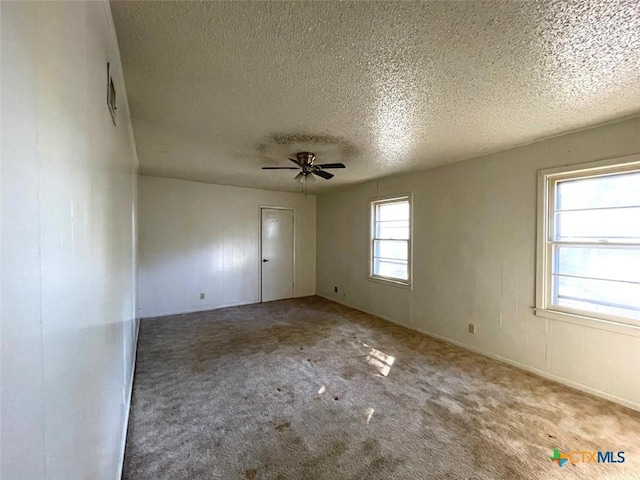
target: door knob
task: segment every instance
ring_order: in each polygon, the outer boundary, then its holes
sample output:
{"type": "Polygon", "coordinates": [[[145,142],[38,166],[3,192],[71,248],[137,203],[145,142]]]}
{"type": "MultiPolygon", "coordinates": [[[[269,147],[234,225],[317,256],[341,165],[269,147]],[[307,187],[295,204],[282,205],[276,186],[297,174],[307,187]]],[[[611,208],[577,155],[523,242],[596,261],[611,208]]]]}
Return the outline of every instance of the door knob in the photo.
{"type": "Polygon", "coordinates": [[[264,262],[268,262],[270,260],[266,259],[264,259],[262,260],[263,264],[264,262]]]}

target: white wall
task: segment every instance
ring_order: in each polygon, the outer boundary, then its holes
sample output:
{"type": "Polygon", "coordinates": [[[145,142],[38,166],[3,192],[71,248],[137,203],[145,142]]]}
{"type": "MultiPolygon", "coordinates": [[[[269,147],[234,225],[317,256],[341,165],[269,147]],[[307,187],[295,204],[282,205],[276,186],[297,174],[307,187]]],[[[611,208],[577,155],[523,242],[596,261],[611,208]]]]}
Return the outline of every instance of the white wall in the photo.
{"type": "Polygon", "coordinates": [[[537,169],[628,155],[640,152],[640,119],[636,119],[567,135],[484,157],[408,175],[391,177],[326,193],[318,197],[317,290],[320,294],[489,355],[504,359],[538,373],[640,409],[640,329],[622,328],[615,333],[602,326],[594,328],[534,316],[537,169]],[[413,291],[368,281],[369,228],[370,201],[376,197],[413,191],[414,204],[413,291]],[[467,334],[467,322],[476,323],[477,335],[467,334]],[[338,294],[333,293],[333,286],[339,286],[338,294]]]}
{"type": "Polygon", "coordinates": [[[139,263],[139,301],[140,315],[146,317],[219,308],[226,306],[260,302],[260,263],[259,250],[260,228],[260,206],[274,206],[295,208],[295,296],[313,295],[315,291],[315,245],[316,239],[315,196],[200,183],[180,180],[141,176],[139,180],[139,263]],[[200,293],[205,293],[205,299],[200,301],[200,293]]]}
{"type": "Polygon", "coordinates": [[[136,157],[115,37],[108,2],[1,2],[2,155],[1,292],[2,305],[1,452],[1,478],[6,479],[116,479],[119,474],[134,352],[135,310],[135,259],[134,230],[136,157]],[[106,103],[106,62],[111,62],[119,98],[117,127],[113,127],[106,103]]]}

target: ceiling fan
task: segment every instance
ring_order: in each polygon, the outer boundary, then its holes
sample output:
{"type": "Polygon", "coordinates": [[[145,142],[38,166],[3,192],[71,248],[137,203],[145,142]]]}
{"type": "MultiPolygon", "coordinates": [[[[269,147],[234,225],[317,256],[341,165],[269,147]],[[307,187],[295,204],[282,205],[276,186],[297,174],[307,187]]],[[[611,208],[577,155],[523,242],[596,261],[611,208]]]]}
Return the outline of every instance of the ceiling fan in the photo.
{"type": "Polygon", "coordinates": [[[275,170],[279,169],[288,170],[296,170],[300,169],[300,172],[296,175],[295,179],[300,181],[303,185],[303,190],[306,195],[306,185],[308,181],[315,181],[313,174],[328,180],[335,176],[325,170],[327,169],[342,168],[346,168],[344,164],[342,163],[315,164],[316,157],[314,153],[308,152],[299,152],[295,154],[297,159],[289,158],[289,160],[297,165],[296,167],[262,167],[263,170],[275,170]]]}

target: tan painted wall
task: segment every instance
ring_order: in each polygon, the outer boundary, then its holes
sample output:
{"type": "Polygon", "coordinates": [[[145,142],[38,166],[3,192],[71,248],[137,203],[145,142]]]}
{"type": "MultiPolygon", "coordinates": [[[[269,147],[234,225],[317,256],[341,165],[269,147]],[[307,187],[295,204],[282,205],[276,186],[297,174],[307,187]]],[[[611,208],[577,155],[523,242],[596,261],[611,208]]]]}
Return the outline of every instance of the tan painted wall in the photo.
{"type": "Polygon", "coordinates": [[[583,131],[471,160],[412,174],[390,177],[319,195],[317,209],[317,293],[492,356],[501,358],[557,380],[640,409],[640,371],[634,367],[640,364],[640,331],[630,328],[619,333],[534,316],[537,173],[539,169],[640,153],[640,118],[583,131]],[[413,291],[368,281],[370,202],[374,197],[413,192],[414,204],[413,291]],[[476,323],[477,335],[467,334],[468,322],[476,323]],[[338,294],[333,293],[334,285],[339,287],[338,294]]]}

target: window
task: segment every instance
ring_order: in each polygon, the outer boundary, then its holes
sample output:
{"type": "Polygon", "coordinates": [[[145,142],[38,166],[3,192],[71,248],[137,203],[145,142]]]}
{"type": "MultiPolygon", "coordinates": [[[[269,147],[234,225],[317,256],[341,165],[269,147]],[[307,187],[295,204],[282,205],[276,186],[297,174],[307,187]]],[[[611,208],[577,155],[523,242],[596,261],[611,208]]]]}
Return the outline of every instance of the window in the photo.
{"type": "Polygon", "coordinates": [[[371,255],[371,278],[384,280],[407,285],[410,285],[411,231],[411,205],[409,196],[401,196],[372,202],[371,255]]]}
{"type": "Polygon", "coordinates": [[[640,160],[637,155],[629,161],[612,165],[610,160],[578,169],[574,167],[542,171],[540,179],[541,213],[539,231],[537,309],[598,319],[635,323],[640,322],[640,160]]]}

